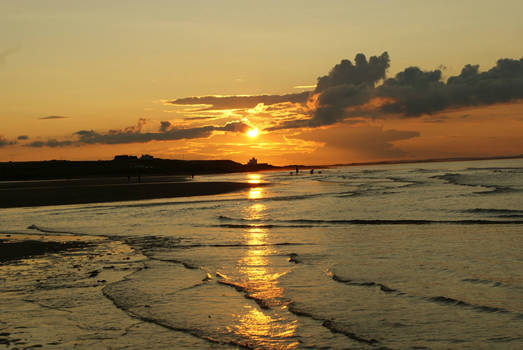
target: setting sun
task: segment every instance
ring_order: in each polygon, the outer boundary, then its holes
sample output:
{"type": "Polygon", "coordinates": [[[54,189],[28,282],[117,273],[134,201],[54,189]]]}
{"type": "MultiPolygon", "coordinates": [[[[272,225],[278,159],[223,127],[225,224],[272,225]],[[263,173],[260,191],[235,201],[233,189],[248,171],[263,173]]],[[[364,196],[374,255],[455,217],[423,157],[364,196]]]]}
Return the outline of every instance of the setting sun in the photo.
{"type": "Polygon", "coordinates": [[[247,135],[251,138],[254,138],[258,136],[259,134],[259,129],[257,128],[252,128],[247,131],[247,135]]]}

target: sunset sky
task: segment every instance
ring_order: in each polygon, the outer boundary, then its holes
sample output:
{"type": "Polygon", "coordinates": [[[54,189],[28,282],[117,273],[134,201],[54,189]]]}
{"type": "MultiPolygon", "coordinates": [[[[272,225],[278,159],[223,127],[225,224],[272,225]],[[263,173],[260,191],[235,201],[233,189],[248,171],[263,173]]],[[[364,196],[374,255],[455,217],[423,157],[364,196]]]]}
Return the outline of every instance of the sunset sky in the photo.
{"type": "Polygon", "coordinates": [[[323,164],[387,160],[523,154],[523,1],[510,1],[266,1],[133,1],[16,0],[0,2],[0,161],[61,159],[78,160],[112,159],[116,154],[148,154],[163,158],[190,159],[230,159],[244,163],[253,156],[273,164],[323,164]]]}

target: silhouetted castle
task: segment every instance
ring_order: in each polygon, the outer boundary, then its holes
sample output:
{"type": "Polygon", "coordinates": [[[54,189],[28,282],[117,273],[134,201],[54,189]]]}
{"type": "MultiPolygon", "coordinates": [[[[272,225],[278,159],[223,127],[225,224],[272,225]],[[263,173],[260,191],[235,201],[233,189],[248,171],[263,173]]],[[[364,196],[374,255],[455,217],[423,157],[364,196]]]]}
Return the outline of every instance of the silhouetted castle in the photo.
{"type": "Polygon", "coordinates": [[[138,160],[138,158],[137,156],[125,155],[116,155],[113,160],[116,161],[123,161],[138,160]]]}
{"type": "Polygon", "coordinates": [[[153,160],[154,158],[152,155],[144,154],[139,158],[137,156],[129,155],[116,155],[113,160],[114,161],[126,161],[145,160],[153,160]]]}

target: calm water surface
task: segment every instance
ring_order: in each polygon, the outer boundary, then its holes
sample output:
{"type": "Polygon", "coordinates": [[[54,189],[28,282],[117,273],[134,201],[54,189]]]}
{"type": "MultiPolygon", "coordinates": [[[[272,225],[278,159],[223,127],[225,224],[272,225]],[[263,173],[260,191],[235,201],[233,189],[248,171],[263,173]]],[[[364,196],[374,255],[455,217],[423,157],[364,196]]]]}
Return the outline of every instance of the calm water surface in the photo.
{"type": "Polygon", "coordinates": [[[93,245],[86,249],[0,265],[0,328],[10,349],[18,342],[52,348],[170,349],[175,348],[350,349],[523,349],[523,160],[484,161],[353,167],[322,170],[321,174],[279,172],[206,176],[194,181],[220,180],[243,181],[267,184],[249,191],[225,195],[148,201],[0,210],[0,232],[6,234],[32,234],[40,237],[89,240],[93,245]]]}

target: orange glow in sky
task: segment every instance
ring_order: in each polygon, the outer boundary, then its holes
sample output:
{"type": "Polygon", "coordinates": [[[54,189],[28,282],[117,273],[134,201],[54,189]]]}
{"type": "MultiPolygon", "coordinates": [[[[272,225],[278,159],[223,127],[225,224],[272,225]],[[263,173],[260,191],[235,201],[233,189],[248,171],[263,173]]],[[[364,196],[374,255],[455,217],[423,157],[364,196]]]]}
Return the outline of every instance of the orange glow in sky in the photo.
{"type": "Polygon", "coordinates": [[[506,84],[502,77],[514,80],[523,79],[522,68],[510,71],[511,66],[522,65],[523,1],[505,0],[502,7],[492,1],[476,0],[472,10],[468,2],[435,3],[431,5],[431,16],[426,16],[426,8],[414,0],[408,10],[391,2],[380,2],[380,26],[376,25],[376,8],[372,2],[325,2],[300,15],[296,14],[296,1],[273,1],[272,5],[247,3],[237,0],[226,2],[136,2],[120,6],[105,6],[103,2],[90,5],[88,12],[83,2],[57,0],[47,3],[11,1],[0,2],[0,32],[9,33],[0,42],[0,162],[50,160],[108,160],[119,154],[146,155],[168,159],[229,159],[244,164],[254,156],[259,162],[277,165],[304,164],[314,165],[389,160],[518,155],[523,151],[523,92],[518,84],[506,84]],[[319,78],[327,78],[342,61],[356,65],[356,54],[363,53],[368,59],[386,52],[391,56],[384,75],[361,84],[374,68],[344,75],[347,67],[339,70],[341,75],[318,86],[319,78]],[[468,86],[453,97],[452,88],[433,95],[415,91],[427,82],[437,87],[460,75],[467,65],[469,77],[454,86],[468,86]],[[513,61],[498,79],[469,79],[477,64],[479,73],[491,70],[502,57],[513,61]],[[420,68],[403,75],[405,79],[382,90],[376,89],[408,68],[420,68]],[[491,90],[483,91],[484,85],[467,83],[493,80],[491,90]],[[405,90],[403,84],[413,79],[420,81],[405,90]],[[430,72],[440,73],[437,84],[431,80],[430,72]],[[406,100],[416,113],[406,113],[406,100]],[[418,106],[428,107],[417,113],[418,106]]]}

